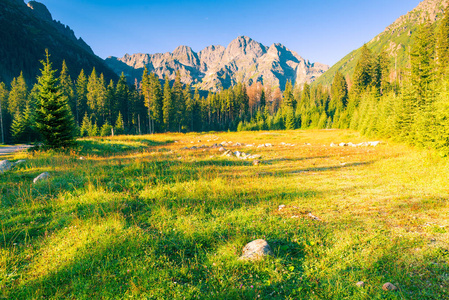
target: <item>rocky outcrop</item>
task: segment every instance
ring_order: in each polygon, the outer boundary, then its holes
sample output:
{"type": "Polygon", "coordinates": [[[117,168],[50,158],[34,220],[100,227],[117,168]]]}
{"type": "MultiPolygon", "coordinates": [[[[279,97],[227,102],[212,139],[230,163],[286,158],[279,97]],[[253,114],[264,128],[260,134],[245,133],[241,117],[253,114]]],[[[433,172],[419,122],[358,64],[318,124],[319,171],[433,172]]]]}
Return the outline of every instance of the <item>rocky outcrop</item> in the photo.
{"type": "Polygon", "coordinates": [[[298,84],[309,83],[313,81],[328,69],[327,65],[316,63],[311,63],[281,44],[274,44],[268,47],[245,36],[241,36],[231,42],[226,48],[222,46],[209,46],[197,53],[187,46],[180,46],[171,53],[157,54],[137,54],[131,55],[127,54],[121,58],[109,57],[106,61],[111,68],[118,74],[124,72],[130,80],[140,79],[145,66],[152,72],[156,74],[161,78],[167,74],[172,81],[177,71],[181,74],[183,83],[195,85],[204,90],[216,91],[220,89],[227,88],[240,82],[250,84],[257,82],[283,88],[288,80],[298,84]]]}

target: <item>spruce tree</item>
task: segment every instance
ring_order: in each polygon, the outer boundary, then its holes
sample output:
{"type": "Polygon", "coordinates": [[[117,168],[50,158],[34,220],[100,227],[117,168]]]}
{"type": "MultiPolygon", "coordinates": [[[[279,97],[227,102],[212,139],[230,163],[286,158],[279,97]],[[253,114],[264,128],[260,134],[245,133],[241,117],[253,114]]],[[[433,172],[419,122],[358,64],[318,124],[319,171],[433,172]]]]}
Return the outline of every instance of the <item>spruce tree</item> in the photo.
{"type": "Polygon", "coordinates": [[[36,109],[34,118],[36,129],[40,134],[46,147],[51,148],[56,148],[67,147],[73,145],[75,138],[74,122],[72,114],[67,102],[67,98],[64,96],[55,76],[56,71],[52,69],[52,65],[50,61],[48,50],[46,52],[46,61],[42,61],[43,68],[41,71],[41,75],[38,79],[39,93],[36,105],[36,109]]]}
{"type": "Polygon", "coordinates": [[[185,114],[185,101],[183,95],[183,89],[181,81],[181,76],[179,71],[177,71],[174,84],[172,89],[173,109],[173,120],[177,124],[176,129],[180,132],[182,126],[184,122],[185,114]]]}
{"type": "Polygon", "coordinates": [[[348,95],[348,90],[346,81],[343,75],[338,71],[336,72],[331,88],[331,99],[329,103],[328,111],[332,117],[335,115],[336,111],[342,111],[346,107],[348,95]]]}
{"type": "Polygon", "coordinates": [[[173,106],[172,91],[170,87],[170,82],[168,77],[166,74],[165,79],[164,87],[163,100],[163,123],[166,131],[170,131],[173,122],[172,118],[173,112],[172,114],[173,106]]]}
{"type": "Polygon", "coordinates": [[[59,82],[62,92],[62,93],[67,99],[67,101],[72,111],[72,115],[76,115],[76,105],[75,90],[74,85],[71,79],[65,60],[64,59],[62,66],[62,67],[59,78],[59,82]]]}
{"type": "Polygon", "coordinates": [[[4,144],[5,142],[4,120],[4,113],[7,102],[8,94],[8,90],[6,89],[6,85],[2,82],[0,82],[0,127],[1,143],[4,144]]]}
{"type": "Polygon", "coordinates": [[[23,72],[21,72],[19,77],[13,79],[10,90],[8,100],[8,110],[10,114],[14,116],[17,112],[22,112],[28,102],[28,88],[24,79],[23,72]]]}
{"type": "Polygon", "coordinates": [[[81,117],[87,112],[87,95],[88,91],[87,89],[88,81],[83,69],[82,69],[77,79],[76,84],[76,110],[75,117],[77,125],[80,126],[81,121],[81,117]]]}
{"type": "Polygon", "coordinates": [[[124,122],[121,112],[119,112],[114,128],[115,128],[115,133],[118,134],[123,134],[125,133],[124,122]]]}
{"type": "Polygon", "coordinates": [[[440,78],[447,73],[447,69],[449,66],[449,10],[447,7],[445,10],[444,16],[441,21],[438,28],[436,40],[436,57],[437,71],[440,78]]]}

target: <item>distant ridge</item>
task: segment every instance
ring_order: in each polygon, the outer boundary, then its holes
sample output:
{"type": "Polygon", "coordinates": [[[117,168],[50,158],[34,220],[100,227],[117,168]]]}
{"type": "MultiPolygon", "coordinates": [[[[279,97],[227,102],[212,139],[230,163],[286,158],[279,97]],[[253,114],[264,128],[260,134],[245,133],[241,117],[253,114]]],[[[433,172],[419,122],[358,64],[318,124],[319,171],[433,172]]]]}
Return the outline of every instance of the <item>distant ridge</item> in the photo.
{"type": "Polygon", "coordinates": [[[117,74],[124,73],[132,82],[136,78],[140,81],[145,65],[150,72],[157,74],[161,79],[166,73],[173,80],[177,71],[181,72],[183,82],[195,85],[204,90],[216,91],[227,88],[239,82],[251,84],[255,82],[261,82],[266,85],[279,86],[283,89],[288,79],[296,84],[311,83],[330,67],[319,63],[311,63],[279,43],[267,47],[245,36],[240,36],[231,42],[227,47],[219,46],[209,46],[197,53],[187,46],[179,46],[172,53],[156,54],[142,54],[126,55],[120,58],[114,57],[107,57],[106,62],[117,74]]]}
{"type": "Polygon", "coordinates": [[[0,0],[0,80],[8,84],[23,71],[24,76],[28,84],[34,83],[41,67],[40,60],[44,59],[45,49],[49,49],[51,60],[55,69],[60,69],[64,59],[74,80],[83,67],[86,72],[91,72],[94,66],[99,73],[104,73],[105,77],[111,79],[116,79],[117,75],[107,67],[103,60],[95,55],[92,50],[81,38],[77,38],[71,28],[58,21],[54,21],[51,14],[44,4],[34,1],[25,4],[23,0],[0,0]]]}

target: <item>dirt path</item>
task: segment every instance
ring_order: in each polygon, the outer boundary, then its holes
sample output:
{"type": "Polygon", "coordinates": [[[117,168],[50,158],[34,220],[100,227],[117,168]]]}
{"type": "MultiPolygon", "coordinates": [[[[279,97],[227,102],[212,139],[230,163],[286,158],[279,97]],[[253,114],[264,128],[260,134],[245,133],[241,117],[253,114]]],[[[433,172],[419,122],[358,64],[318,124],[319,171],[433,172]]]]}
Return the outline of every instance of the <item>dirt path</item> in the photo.
{"type": "Polygon", "coordinates": [[[3,155],[9,154],[14,152],[24,150],[32,146],[28,145],[15,145],[17,146],[12,146],[0,147],[0,156],[3,155]]]}

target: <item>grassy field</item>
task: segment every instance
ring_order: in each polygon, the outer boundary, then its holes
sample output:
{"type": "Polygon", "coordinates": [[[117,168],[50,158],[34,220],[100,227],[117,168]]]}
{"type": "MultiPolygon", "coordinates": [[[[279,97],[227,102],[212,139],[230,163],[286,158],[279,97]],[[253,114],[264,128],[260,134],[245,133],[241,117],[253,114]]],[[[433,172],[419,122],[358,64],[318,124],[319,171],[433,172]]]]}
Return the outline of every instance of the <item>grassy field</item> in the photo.
{"type": "Polygon", "coordinates": [[[45,152],[13,154],[2,158],[12,160],[26,159],[26,163],[0,176],[1,201],[0,220],[0,298],[11,299],[370,299],[449,299],[449,161],[431,152],[389,142],[375,147],[330,147],[330,143],[370,141],[351,131],[330,130],[316,131],[297,131],[200,134],[172,134],[148,136],[121,136],[108,139],[87,139],[80,141],[80,149],[67,154],[45,152]],[[274,256],[255,262],[239,260],[244,244],[259,238],[267,240],[274,252],[274,256]],[[208,146],[223,142],[255,144],[255,147],[227,146],[230,150],[262,155],[260,165],[253,165],[253,161],[223,156],[219,150],[208,146]],[[50,181],[32,185],[33,178],[45,171],[51,173],[50,181]],[[398,287],[398,291],[382,291],[382,285],[389,281],[398,287]],[[355,286],[358,281],[365,281],[365,287],[355,286]],[[273,147],[256,147],[269,142],[273,147]]]}

